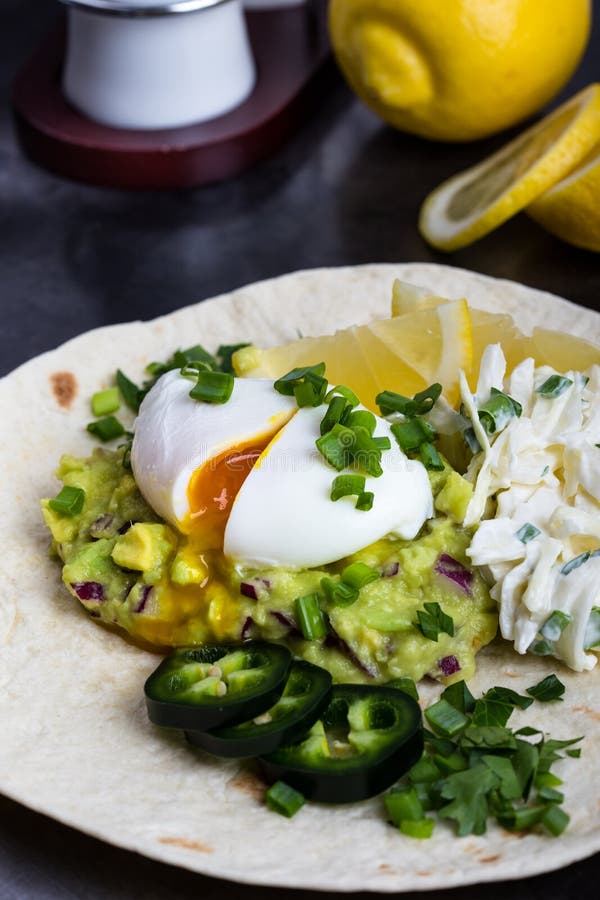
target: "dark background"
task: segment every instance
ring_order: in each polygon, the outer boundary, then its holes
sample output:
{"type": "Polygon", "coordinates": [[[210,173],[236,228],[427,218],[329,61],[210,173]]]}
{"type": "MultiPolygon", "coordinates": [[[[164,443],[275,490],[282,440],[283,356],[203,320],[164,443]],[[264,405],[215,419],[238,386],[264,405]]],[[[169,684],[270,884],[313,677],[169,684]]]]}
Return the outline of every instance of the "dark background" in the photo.
{"type": "MultiPolygon", "coordinates": [[[[311,120],[276,156],[236,180],[195,191],[164,193],[128,193],[74,184],[39,170],[22,157],[15,142],[9,105],[10,83],[19,66],[57,14],[54,0],[0,0],[0,374],[81,332],[103,324],[155,316],[250,282],[302,268],[377,262],[432,261],[452,264],[542,288],[600,310],[600,257],[558,242],[522,214],[474,246],[447,257],[430,249],[417,234],[416,221],[421,201],[442,179],[475,162],[507,140],[505,136],[469,145],[436,145],[389,130],[349,94],[340,77],[332,74],[311,120]]],[[[73,831],[5,799],[0,799],[0,900],[94,900],[134,898],[169,900],[195,895],[211,900],[275,900],[324,897],[318,893],[243,887],[198,876],[115,849],[73,831]]],[[[479,900],[483,890],[489,900],[534,898],[590,900],[597,897],[597,857],[556,873],[523,881],[433,893],[434,900],[479,900]]],[[[600,78],[600,19],[583,62],[562,98],[600,78]]]]}

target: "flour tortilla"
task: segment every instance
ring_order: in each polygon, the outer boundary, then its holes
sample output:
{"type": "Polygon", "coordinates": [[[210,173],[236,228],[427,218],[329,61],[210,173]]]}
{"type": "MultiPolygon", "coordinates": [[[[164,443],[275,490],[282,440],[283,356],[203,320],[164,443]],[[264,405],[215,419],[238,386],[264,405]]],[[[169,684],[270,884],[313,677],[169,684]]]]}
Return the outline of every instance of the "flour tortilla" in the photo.
{"type": "MultiPolygon", "coordinates": [[[[234,762],[221,762],[192,752],[178,734],[157,730],[146,720],[141,686],[158,659],[94,624],[62,586],[58,564],[47,556],[48,536],[39,511],[39,499],[58,490],[52,472],[62,452],[88,454],[93,446],[82,427],[89,419],[89,397],[109,383],[116,367],[122,365],[132,377],[141,377],[144,365],[196,340],[210,348],[249,339],[263,346],[314,334],[388,315],[392,282],[396,276],[451,298],[466,296],[474,307],[511,313],[524,331],[541,323],[600,342],[600,316],[551,295],[516,284],[442,266],[412,264],[307,271],[256,284],[150,322],[114,326],[87,333],[21,367],[0,382],[0,407],[3,412],[0,542],[0,723],[0,789],[9,797],[112,844],[209,875],[250,883],[340,891],[374,890],[384,892],[418,890],[521,877],[560,867],[600,849],[600,809],[596,790],[600,780],[600,711],[597,704],[600,670],[578,675],[545,660],[518,657],[508,645],[496,643],[480,654],[474,693],[500,683],[521,691],[555,669],[567,687],[564,704],[535,705],[524,714],[517,711],[513,721],[549,729],[557,739],[586,735],[581,759],[561,762],[556,771],[565,778],[566,806],[572,817],[568,831],[558,840],[538,835],[512,836],[492,826],[484,837],[456,838],[446,824],[439,824],[429,842],[407,839],[386,823],[380,799],[337,809],[308,804],[291,822],[271,813],[261,804],[263,789],[253,772],[234,762]],[[74,373],[77,392],[70,404],[71,376],[57,373],[74,373]]],[[[436,692],[431,686],[423,691],[426,701],[436,692]]]]}

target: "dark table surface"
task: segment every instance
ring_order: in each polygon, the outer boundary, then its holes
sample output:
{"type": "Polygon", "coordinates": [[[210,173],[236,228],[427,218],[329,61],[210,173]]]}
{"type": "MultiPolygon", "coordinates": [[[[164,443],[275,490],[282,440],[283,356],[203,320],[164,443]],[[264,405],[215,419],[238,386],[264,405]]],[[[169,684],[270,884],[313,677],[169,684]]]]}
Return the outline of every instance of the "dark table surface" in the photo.
{"type": "MultiPolygon", "coordinates": [[[[154,316],[250,282],[302,268],[375,262],[430,261],[448,263],[542,288],[600,310],[600,257],[558,242],[522,215],[476,245],[448,257],[431,250],[420,238],[415,226],[419,205],[427,193],[444,178],[476,161],[503,142],[506,136],[465,146],[435,145],[389,130],[351,96],[338,76],[333,75],[310,122],[277,155],[236,180],[195,191],[175,193],[127,193],[70,183],[38,169],[23,158],[15,142],[8,103],[10,84],[18,67],[56,16],[56,5],[48,0],[0,0],[0,375],[33,356],[81,332],[104,324],[154,316]]],[[[191,874],[103,844],[0,797],[0,900],[96,900],[130,898],[170,900],[196,895],[217,900],[277,900],[323,896],[316,893],[244,887],[191,874]]],[[[598,856],[547,876],[484,887],[486,896],[556,900],[597,898],[598,856]]],[[[563,97],[600,78],[600,27],[596,27],[584,61],[563,97]]],[[[477,900],[481,887],[434,893],[435,898],[477,900]]]]}

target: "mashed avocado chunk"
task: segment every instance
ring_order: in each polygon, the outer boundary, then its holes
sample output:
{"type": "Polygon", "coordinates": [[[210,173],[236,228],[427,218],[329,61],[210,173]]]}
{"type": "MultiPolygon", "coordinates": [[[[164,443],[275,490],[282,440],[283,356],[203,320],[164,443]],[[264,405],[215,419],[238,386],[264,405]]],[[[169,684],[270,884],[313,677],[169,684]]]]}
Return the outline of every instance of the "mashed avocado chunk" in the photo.
{"type": "Polygon", "coordinates": [[[58,513],[42,500],[43,513],[53,539],[52,548],[63,562],[63,580],[70,591],[92,616],[128,632],[133,638],[162,648],[213,641],[242,640],[251,637],[286,642],[295,654],[330,670],[337,682],[384,682],[404,675],[418,680],[427,675],[446,683],[473,675],[476,652],[493,639],[497,625],[496,607],[480,574],[471,569],[466,553],[472,535],[459,526],[472,489],[450,466],[434,474],[437,517],[426,524],[415,541],[386,538],[332,565],[298,571],[281,568],[239,571],[218,551],[198,551],[191,536],[185,536],[158,518],[143,499],[130,472],[124,465],[124,450],[97,449],[88,460],[63,456],[57,475],[65,483],[85,490],[83,510],[75,517],[58,513]],[[303,639],[295,614],[295,598],[321,591],[321,578],[339,579],[345,567],[359,561],[378,571],[380,577],[361,588],[358,598],[351,606],[338,606],[322,598],[330,629],[322,642],[303,639]],[[452,619],[454,635],[440,630],[435,641],[420,629],[418,614],[426,603],[435,603],[452,619]]]}

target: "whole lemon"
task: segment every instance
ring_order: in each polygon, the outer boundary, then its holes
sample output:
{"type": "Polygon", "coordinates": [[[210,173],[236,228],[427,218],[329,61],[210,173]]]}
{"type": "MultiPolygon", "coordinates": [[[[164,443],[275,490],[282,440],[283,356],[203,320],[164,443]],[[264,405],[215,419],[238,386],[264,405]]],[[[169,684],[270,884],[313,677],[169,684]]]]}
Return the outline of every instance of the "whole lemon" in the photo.
{"type": "Polygon", "coordinates": [[[591,0],[395,0],[331,0],[329,16],[330,32],[336,57],[351,87],[368,106],[395,127],[433,139],[449,141],[465,141],[480,138],[513,125],[541,108],[569,80],[583,52],[589,35],[591,19],[591,0]]]}

